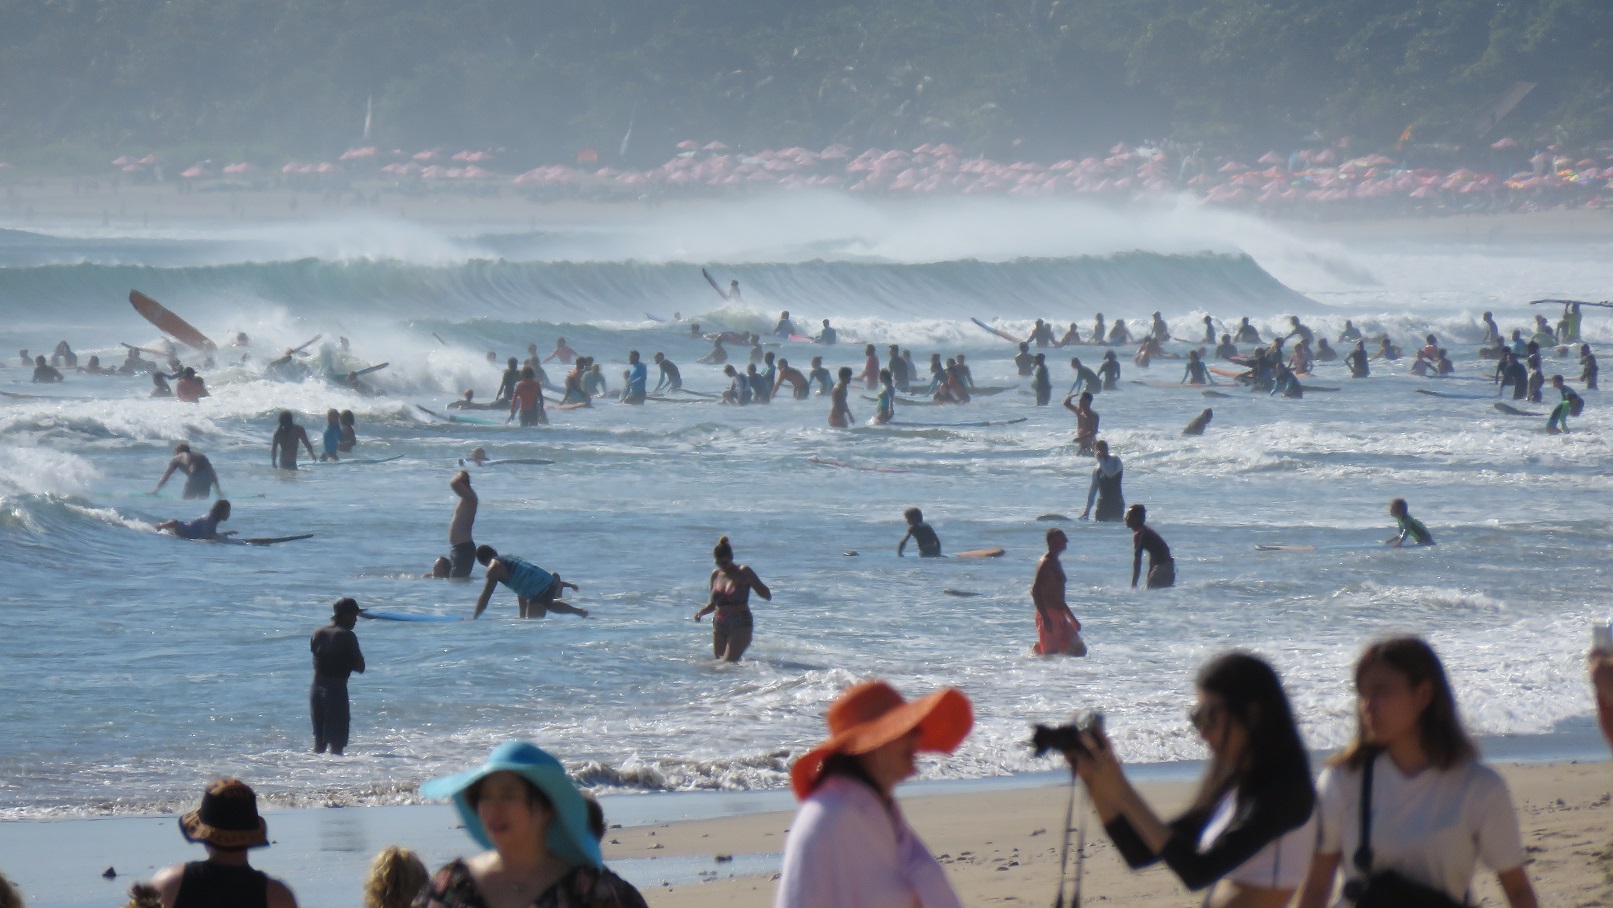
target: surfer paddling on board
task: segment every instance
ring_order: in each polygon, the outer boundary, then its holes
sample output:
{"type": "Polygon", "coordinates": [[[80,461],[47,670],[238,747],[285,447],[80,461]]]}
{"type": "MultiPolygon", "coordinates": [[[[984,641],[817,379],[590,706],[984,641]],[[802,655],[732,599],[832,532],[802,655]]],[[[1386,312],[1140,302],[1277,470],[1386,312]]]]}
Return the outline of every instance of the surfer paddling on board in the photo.
{"type": "Polygon", "coordinates": [[[904,511],[904,517],[908,525],[907,532],[899,543],[897,552],[899,557],[903,557],[905,546],[910,538],[914,541],[919,551],[920,557],[929,558],[943,557],[940,540],[934,530],[924,522],[922,511],[916,507],[910,507],[904,511]]]}
{"type": "Polygon", "coordinates": [[[1133,504],[1126,512],[1124,524],[1133,531],[1133,566],[1130,586],[1136,589],[1141,575],[1141,562],[1143,554],[1147,552],[1149,563],[1145,585],[1146,590],[1172,587],[1175,581],[1174,562],[1169,547],[1158,533],[1146,525],[1146,508],[1141,504],[1133,504]]]}
{"type": "Polygon", "coordinates": [[[838,372],[838,380],[831,392],[832,407],[828,419],[829,425],[834,428],[849,429],[855,420],[849,408],[848,398],[849,394],[849,385],[853,377],[853,370],[849,367],[841,367],[838,372]]]}
{"type": "Polygon", "coordinates": [[[1066,576],[1058,556],[1067,548],[1067,535],[1055,526],[1046,532],[1047,553],[1038,561],[1031,589],[1031,597],[1036,610],[1035,623],[1038,640],[1032,647],[1032,653],[1041,656],[1063,655],[1084,656],[1087,650],[1079,635],[1081,626],[1066,602],[1066,576]]]}
{"type": "Polygon", "coordinates": [[[236,531],[217,531],[218,524],[228,520],[231,514],[231,505],[229,501],[221,498],[214,502],[208,513],[191,521],[166,520],[155,525],[154,529],[159,532],[169,532],[182,539],[193,540],[213,540],[223,536],[234,535],[236,531]]]}
{"type": "MultiPolygon", "coordinates": [[[[476,558],[476,547],[473,541],[474,522],[480,501],[471,484],[471,480],[467,471],[461,470],[450,480],[449,487],[459,499],[453,513],[448,532],[450,547],[446,577],[450,579],[469,579],[476,558]]],[[[472,452],[472,459],[479,463],[486,460],[485,450],[478,448],[472,452]],[[479,452],[483,455],[478,461],[474,455],[479,452]]]]}
{"type": "Polygon", "coordinates": [[[750,593],[754,591],[765,601],[771,601],[771,591],[749,566],[735,564],[730,539],[725,535],[720,537],[713,550],[715,566],[709,578],[710,597],[707,604],[693,616],[698,623],[704,615],[716,612],[713,621],[713,649],[715,658],[736,664],[752,641],[754,621],[748,602],[750,593]]]}
{"type": "Polygon", "coordinates": [[[312,459],[317,457],[305,429],[296,423],[292,411],[286,410],[281,412],[278,418],[278,426],[271,440],[271,464],[278,469],[294,471],[298,469],[297,455],[299,441],[312,459]]]}
{"type": "Polygon", "coordinates": [[[1403,498],[1396,498],[1389,503],[1389,513],[1397,522],[1399,530],[1397,535],[1385,541],[1387,545],[1398,547],[1404,546],[1409,538],[1414,546],[1435,545],[1432,534],[1423,523],[1410,515],[1407,501],[1403,498]]]}
{"type": "Polygon", "coordinates": [[[183,442],[175,445],[173,456],[151,494],[158,494],[175,471],[185,473],[186,479],[182,494],[183,499],[194,499],[207,498],[215,487],[220,497],[224,495],[215,471],[206,455],[193,451],[188,444],[183,442]]]}
{"type": "Polygon", "coordinates": [[[485,610],[498,584],[503,583],[517,594],[520,618],[542,618],[549,612],[567,613],[587,617],[587,611],[556,599],[565,589],[579,590],[577,585],[563,581],[558,574],[549,572],[516,556],[502,556],[491,546],[483,545],[476,549],[476,558],[486,569],[486,582],[476,604],[472,619],[477,619],[485,610]]]}

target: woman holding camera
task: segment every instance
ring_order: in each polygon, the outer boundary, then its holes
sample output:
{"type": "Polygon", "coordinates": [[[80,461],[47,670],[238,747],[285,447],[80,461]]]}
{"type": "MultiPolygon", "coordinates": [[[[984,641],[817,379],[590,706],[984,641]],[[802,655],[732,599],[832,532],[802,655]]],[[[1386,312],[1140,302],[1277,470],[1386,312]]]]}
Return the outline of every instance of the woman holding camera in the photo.
{"type": "Polygon", "coordinates": [[[1407,635],[1369,645],[1355,666],[1355,683],[1358,695],[1358,728],[1355,739],[1320,777],[1319,841],[1299,903],[1300,908],[1325,908],[1340,870],[1344,877],[1344,899],[1335,904],[1413,904],[1426,908],[1466,905],[1473,873],[1480,858],[1495,872],[1511,908],[1535,908],[1537,902],[1526,872],[1518,822],[1505,783],[1495,771],[1479,762],[1476,749],[1461,725],[1455,700],[1439,658],[1424,640],[1407,635]]]}
{"type": "Polygon", "coordinates": [[[1232,652],[1217,657],[1202,668],[1197,679],[1197,703],[1189,716],[1212,756],[1196,797],[1184,813],[1169,822],[1160,819],[1127,779],[1100,725],[1086,728],[1065,755],[1087,787],[1095,807],[1118,851],[1131,867],[1139,868],[1162,860],[1192,891],[1215,886],[1204,904],[1218,908],[1281,908],[1301,883],[1315,839],[1311,817],[1315,799],[1307,756],[1278,676],[1266,662],[1248,653],[1232,652]]]}

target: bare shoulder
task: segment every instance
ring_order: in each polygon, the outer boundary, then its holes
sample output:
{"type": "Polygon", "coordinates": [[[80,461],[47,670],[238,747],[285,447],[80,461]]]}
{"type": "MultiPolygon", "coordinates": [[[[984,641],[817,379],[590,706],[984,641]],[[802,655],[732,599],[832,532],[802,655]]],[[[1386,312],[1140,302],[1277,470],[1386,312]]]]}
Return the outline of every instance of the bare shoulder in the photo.
{"type": "Polygon", "coordinates": [[[184,864],[177,864],[164,868],[156,873],[150,881],[150,885],[158,890],[164,906],[171,906],[176,901],[184,870],[184,864]]]}
{"type": "Polygon", "coordinates": [[[266,895],[269,908],[297,908],[297,902],[291,889],[285,883],[273,878],[269,878],[266,895]]]}

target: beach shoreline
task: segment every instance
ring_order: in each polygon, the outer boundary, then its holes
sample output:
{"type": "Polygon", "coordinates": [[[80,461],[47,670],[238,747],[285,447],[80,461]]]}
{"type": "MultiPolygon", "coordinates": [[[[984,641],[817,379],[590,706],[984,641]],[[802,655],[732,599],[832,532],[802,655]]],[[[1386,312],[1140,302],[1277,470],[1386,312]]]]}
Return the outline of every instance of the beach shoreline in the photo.
{"type": "MultiPolygon", "coordinates": [[[[785,791],[733,796],[715,794],[666,816],[667,799],[647,813],[634,795],[606,796],[605,859],[658,907],[768,905],[795,803],[785,791]]],[[[1050,896],[1057,885],[1062,822],[1069,792],[1057,772],[991,785],[932,783],[904,787],[901,804],[911,823],[942,862],[965,904],[1034,902],[1050,896]]],[[[474,851],[449,804],[352,808],[314,808],[265,812],[273,845],[254,855],[254,865],[289,882],[305,908],[355,904],[370,860],[384,845],[399,844],[416,850],[431,868],[474,851]]],[[[168,864],[201,858],[201,850],[182,841],[173,816],[0,822],[1,868],[22,888],[29,905],[74,908],[118,904],[129,885],[168,864]],[[119,873],[115,880],[100,877],[109,866],[119,873]]],[[[1512,790],[1541,904],[1595,904],[1613,899],[1613,793],[1613,765],[1599,761],[1497,764],[1512,790]]],[[[1199,901],[1165,870],[1132,873],[1124,866],[1096,823],[1088,819],[1086,897],[1161,908],[1187,908],[1199,901]]],[[[1144,796],[1165,814],[1181,807],[1194,788],[1177,764],[1171,778],[1141,782],[1144,796]]],[[[1474,893],[1493,904],[1498,892],[1493,876],[1480,871],[1474,893]]]]}

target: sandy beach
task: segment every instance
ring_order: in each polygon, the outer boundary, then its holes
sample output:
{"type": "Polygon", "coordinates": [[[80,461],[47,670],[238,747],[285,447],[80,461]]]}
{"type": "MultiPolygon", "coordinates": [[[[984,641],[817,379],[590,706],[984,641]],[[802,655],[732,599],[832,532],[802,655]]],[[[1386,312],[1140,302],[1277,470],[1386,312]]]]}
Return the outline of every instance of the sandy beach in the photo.
{"type": "MultiPolygon", "coordinates": [[[[770,905],[780,855],[793,814],[782,792],[730,796],[698,795],[674,810],[737,815],[643,823],[644,796],[606,797],[604,804],[610,824],[604,853],[611,866],[638,886],[653,907],[770,905]]],[[[1060,836],[1068,789],[1061,787],[1008,788],[965,784],[902,799],[908,818],[946,868],[965,905],[1048,903],[1058,882],[1060,836]]],[[[30,905],[72,908],[118,904],[131,879],[143,879],[167,863],[198,858],[201,850],[182,842],[172,816],[0,823],[0,849],[5,871],[21,885],[30,905]],[[111,881],[99,876],[109,865],[121,875],[111,881]]],[[[377,850],[393,842],[416,849],[432,867],[469,851],[470,843],[445,804],[391,807],[311,809],[268,813],[273,846],[254,855],[254,864],[290,882],[303,906],[356,905],[367,864],[377,850]]],[[[1613,903],[1613,767],[1604,762],[1503,765],[1520,818],[1541,905],[1588,906],[1613,903]]],[[[1127,870],[1095,821],[1089,823],[1084,900],[1163,908],[1190,908],[1200,901],[1162,867],[1136,873],[1127,870]]],[[[1191,796],[1190,782],[1145,782],[1145,796],[1167,815],[1191,796]]],[[[1480,905],[1502,904],[1494,879],[1481,872],[1474,891],[1480,905]]],[[[657,811],[678,804],[676,795],[661,800],[657,811]]]]}

